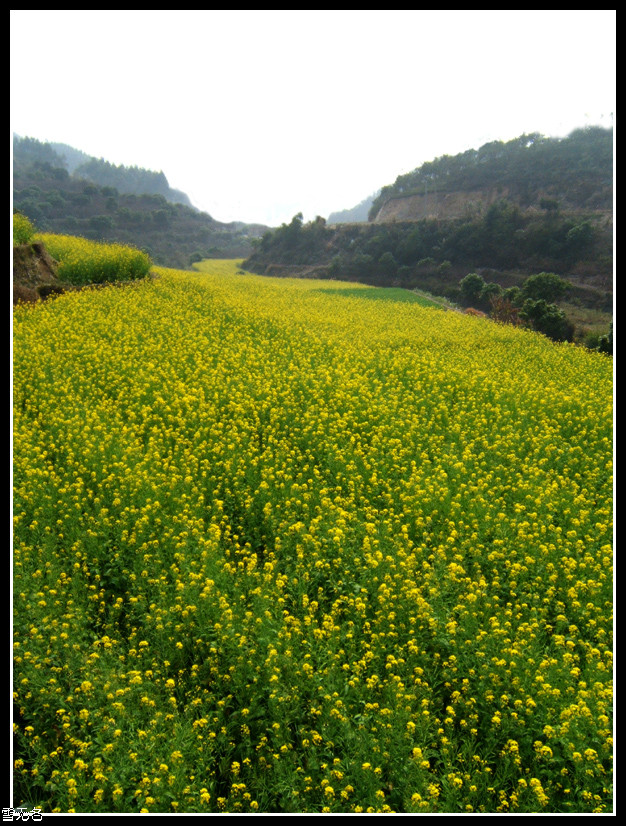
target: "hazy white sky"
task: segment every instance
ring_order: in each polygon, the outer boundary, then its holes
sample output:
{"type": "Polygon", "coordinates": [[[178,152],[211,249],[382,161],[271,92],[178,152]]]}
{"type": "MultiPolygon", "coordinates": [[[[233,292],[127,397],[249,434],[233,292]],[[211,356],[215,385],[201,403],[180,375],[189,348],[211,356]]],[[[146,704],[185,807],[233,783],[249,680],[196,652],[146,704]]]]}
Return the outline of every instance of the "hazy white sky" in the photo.
{"type": "Polygon", "coordinates": [[[11,11],[11,130],[22,136],[65,143],[109,162],[163,171],[172,187],[185,191],[194,205],[221,221],[241,220],[278,226],[300,211],[306,220],[351,206],[427,160],[534,131],[558,137],[587,124],[611,125],[615,104],[615,11],[313,11],[137,11],[11,11]]]}

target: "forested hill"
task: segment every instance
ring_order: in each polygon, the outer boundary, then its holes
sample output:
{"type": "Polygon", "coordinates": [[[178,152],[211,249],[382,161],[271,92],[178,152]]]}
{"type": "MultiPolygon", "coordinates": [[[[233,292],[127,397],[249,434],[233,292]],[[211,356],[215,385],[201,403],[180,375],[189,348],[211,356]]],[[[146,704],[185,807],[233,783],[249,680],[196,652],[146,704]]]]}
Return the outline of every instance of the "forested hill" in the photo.
{"type": "MultiPolygon", "coordinates": [[[[481,201],[493,202],[497,197],[504,197],[522,210],[531,209],[602,212],[613,210],[613,128],[589,127],[575,130],[564,138],[548,138],[535,133],[523,135],[507,142],[495,141],[453,156],[444,155],[424,164],[407,174],[399,176],[392,185],[384,186],[372,204],[368,218],[375,221],[429,217],[462,217],[451,213],[437,215],[444,209],[444,199],[435,197],[444,193],[482,193],[473,200],[478,207],[481,201]],[[401,217],[390,201],[415,197],[413,204],[406,205],[401,217]]],[[[472,200],[468,198],[455,200],[459,210],[465,209],[472,200]]]]}
{"type": "Polygon", "coordinates": [[[260,237],[268,228],[261,225],[249,225],[239,222],[223,223],[191,206],[186,195],[170,188],[164,174],[135,167],[116,166],[102,159],[98,160],[64,144],[43,143],[34,139],[14,136],[13,153],[13,208],[27,216],[40,231],[81,236],[93,240],[131,244],[146,251],[157,264],[184,269],[205,258],[239,258],[251,254],[253,239],[260,237]]]}
{"type": "Polygon", "coordinates": [[[371,205],[369,224],[340,223],[327,228],[321,218],[303,227],[301,217],[265,236],[247,265],[265,273],[271,266],[297,265],[323,267],[332,275],[384,284],[394,281],[406,286],[422,280],[426,267],[439,276],[461,278],[470,271],[484,269],[531,274],[544,270],[597,282],[608,290],[612,272],[613,130],[595,127],[576,130],[562,140],[527,134],[508,142],[493,142],[455,156],[443,156],[425,164],[382,189],[371,205]]]}
{"type": "Polygon", "coordinates": [[[171,188],[164,173],[133,166],[115,165],[102,158],[98,159],[68,145],[60,143],[44,143],[28,137],[22,138],[14,135],[13,144],[13,154],[14,172],[33,163],[48,163],[55,168],[66,169],[71,176],[89,181],[100,186],[115,187],[120,194],[149,195],[160,195],[172,203],[181,203],[189,207],[193,206],[186,194],[171,188]]]}

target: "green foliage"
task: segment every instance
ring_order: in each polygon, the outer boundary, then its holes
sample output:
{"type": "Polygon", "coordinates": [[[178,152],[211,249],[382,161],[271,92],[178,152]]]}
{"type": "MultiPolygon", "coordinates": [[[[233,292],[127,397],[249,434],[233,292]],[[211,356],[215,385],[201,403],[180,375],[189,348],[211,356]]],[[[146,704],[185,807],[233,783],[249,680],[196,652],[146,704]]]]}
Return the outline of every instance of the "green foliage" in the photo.
{"type": "Polygon", "coordinates": [[[500,285],[494,282],[486,283],[480,293],[480,300],[482,304],[489,303],[492,299],[497,297],[501,295],[503,291],[500,285]]]}
{"type": "Polygon", "coordinates": [[[112,217],[105,215],[94,215],[89,220],[89,224],[90,228],[104,235],[108,233],[113,229],[114,223],[112,217]]]}
{"type": "Polygon", "coordinates": [[[536,301],[542,299],[548,302],[555,302],[562,298],[566,293],[570,286],[570,284],[555,273],[541,272],[541,273],[529,276],[522,285],[521,291],[523,299],[531,299],[536,301]]]}
{"type": "Polygon", "coordinates": [[[358,253],[353,259],[349,271],[355,275],[367,278],[372,272],[374,264],[374,259],[372,255],[365,253],[358,253]]]}
{"type": "Polygon", "coordinates": [[[519,314],[520,318],[525,321],[535,330],[556,341],[572,341],[574,332],[573,326],[568,320],[564,312],[555,305],[550,303],[543,299],[535,300],[529,298],[525,300],[519,314]]]}
{"type": "Polygon", "coordinates": [[[461,298],[464,302],[470,304],[478,302],[485,286],[485,282],[482,276],[476,273],[470,273],[460,281],[461,298]]]}
{"type": "Polygon", "coordinates": [[[594,241],[595,235],[593,228],[590,221],[586,220],[572,227],[567,233],[566,240],[568,251],[571,255],[575,257],[580,255],[587,251],[592,245],[594,241]]]}
{"type": "Polygon", "coordinates": [[[317,256],[318,250],[324,247],[329,232],[324,218],[317,216],[314,221],[304,224],[302,213],[296,213],[289,224],[283,224],[278,228],[265,233],[259,246],[260,253],[270,253],[272,257],[272,263],[286,262],[305,265],[313,262],[317,256]]]}
{"type": "MultiPolygon", "coordinates": [[[[121,165],[117,166],[102,159],[91,158],[75,169],[75,176],[87,179],[100,186],[116,190],[120,193],[140,195],[145,194],[158,194],[167,199],[171,199],[171,191],[166,177],[163,172],[156,172],[134,166],[128,167],[121,165]]],[[[185,197],[184,204],[189,205],[189,200],[185,197]]]]}
{"type": "Polygon", "coordinates": [[[59,168],[64,168],[63,158],[53,148],[50,144],[44,143],[32,138],[26,137],[22,138],[14,134],[13,139],[13,156],[14,164],[46,164],[50,167],[59,168]]]}
{"type": "Polygon", "coordinates": [[[421,259],[423,253],[424,243],[421,228],[418,226],[403,235],[398,244],[397,254],[399,260],[406,264],[411,264],[421,259]]]}
{"type": "Polygon", "coordinates": [[[398,267],[397,262],[391,252],[387,251],[381,255],[378,261],[379,267],[386,276],[392,277],[396,274],[398,267]]]}
{"type": "Polygon", "coordinates": [[[514,286],[510,287],[503,291],[503,298],[511,303],[513,306],[518,307],[523,303],[523,297],[522,292],[520,287],[514,286]]]}
{"type": "Polygon", "coordinates": [[[608,355],[613,355],[613,323],[611,323],[610,328],[608,334],[604,335],[599,338],[597,347],[598,351],[604,353],[608,355]]]}
{"type": "Polygon", "coordinates": [[[341,273],[345,266],[345,262],[344,257],[340,254],[336,254],[331,260],[329,267],[329,272],[332,277],[338,277],[340,273],[341,273]]]}
{"type": "Polygon", "coordinates": [[[152,219],[155,225],[156,226],[162,229],[164,229],[169,226],[170,220],[170,216],[167,210],[163,209],[159,209],[152,213],[152,219]]]}
{"type": "Polygon", "coordinates": [[[294,215],[289,225],[283,224],[275,234],[275,238],[278,242],[283,244],[288,249],[294,249],[298,246],[301,239],[303,220],[302,212],[294,215]]]}
{"type": "Polygon", "coordinates": [[[34,227],[27,217],[19,213],[13,213],[13,246],[30,243],[35,231],[34,227]]]}
{"type": "Polygon", "coordinates": [[[540,198],[540,207],[544,210],[549,213],[554,213],[558,212],[559,207],[559,203],[557,199],[551,198],[540,198]]]}

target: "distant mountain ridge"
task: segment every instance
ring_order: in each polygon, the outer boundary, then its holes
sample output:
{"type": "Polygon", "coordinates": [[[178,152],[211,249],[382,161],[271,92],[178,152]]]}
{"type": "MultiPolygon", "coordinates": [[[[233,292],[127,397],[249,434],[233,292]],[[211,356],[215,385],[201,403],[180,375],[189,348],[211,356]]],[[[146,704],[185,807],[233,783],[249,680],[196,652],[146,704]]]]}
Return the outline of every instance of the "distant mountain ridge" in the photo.
{"type": "Polygon", "coordinates": [[[54,142],[49,144],[53,149],[64,161],[69,173],[73,174],[80,165],[89,161],[93,157],[82,151],[63,143],[58,143],[54,142]]]}
{"type": "Polygon", "coordinates": [[[65,168],[71,176],[87,180],[100,186],[113,186],[121,194],[148,195],[161,195],[171,203],[180,203],[191,208],[195,208],[186,194],[170,187],[166,177],[162,171],[157,172],[134,166],[115,165],[102,158],[97,158],[63,143],[43,143],[33,138],[24,138],[14,135],[13,144],[14,167],[23,163],[31,163],[36,161],[52,163],[56,168],[65,168]]]}
{"type": "Polygon", "coordinates": [[[102,159],[96,159],[68,145],[44,143],[32,138],[13,136],[13,208],[28,217],[40,231],[81,236],[88,239],[130,244],[146,251],[157,264],[184,269],[205,258],[243,258],[251,253],[254,239],[262,237],[268,226],[238,222],[223,223],[192,206],[186,194],[170,188],[163,172],[155,172],[137,167],[116,166],[102,159]]]}
{"type": "Polygon", "coordinates": [[[368,222],[368,216],[375,199],[379,196],[380,190],[364,199],[359,204],[354,207],[330,213],[327,220],[327,224],[349,223],[368,222]]]}

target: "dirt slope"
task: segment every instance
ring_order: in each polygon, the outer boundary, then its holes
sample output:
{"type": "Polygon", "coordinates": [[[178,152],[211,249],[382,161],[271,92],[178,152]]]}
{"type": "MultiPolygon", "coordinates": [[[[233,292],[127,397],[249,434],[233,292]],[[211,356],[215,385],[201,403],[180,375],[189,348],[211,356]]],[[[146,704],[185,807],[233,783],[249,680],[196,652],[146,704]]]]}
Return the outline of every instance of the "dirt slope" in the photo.
{"type": "Polygon", "coordinates": [[[46,298],[51,295],[64,292],[69,287],[58,279],[56,262],[50,255],[42,243],[18,245],[13,248],[13,305],[20,301],[25,302],[35,302],[46,298]]]}

